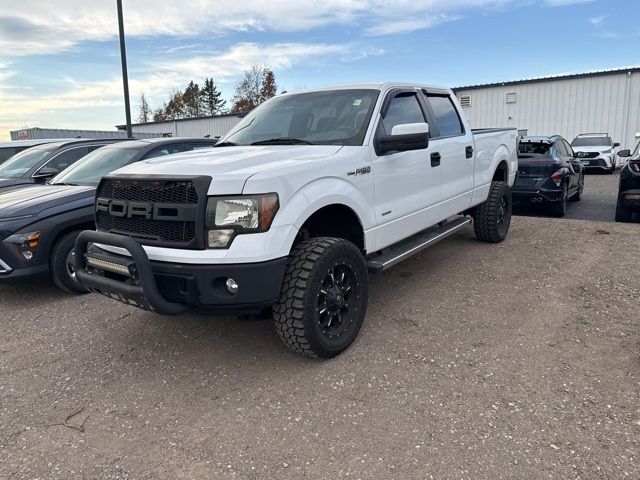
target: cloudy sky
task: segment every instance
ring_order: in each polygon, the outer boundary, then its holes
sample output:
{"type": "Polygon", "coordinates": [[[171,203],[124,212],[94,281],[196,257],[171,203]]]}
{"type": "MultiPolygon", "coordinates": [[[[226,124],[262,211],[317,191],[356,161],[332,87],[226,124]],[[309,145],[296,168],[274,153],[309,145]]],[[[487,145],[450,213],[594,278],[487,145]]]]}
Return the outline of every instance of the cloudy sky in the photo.
{"type": "MultiPolygon", "coordinates": [[[[155,108],[174,90],[182,87],[192,79],[200,83],[205,76],[213,77],[228,100],[241,73],[253,64],[268,64],[274,69],[280,89],[293,90],[322,84],[377,80],[402,80],[455,86],[635,65],[640,63],[637,46],[640,42],[640,3],[636,0],[324,0],[315,2],[304,0],[124,0],[132,107],[135,116],[139,93],[143,90],[155,108]]],[[[0,139],[8,137],[10,131],[26,126],[68,128],[109,129],[124,122],[115,0],[1,0],[0,19],[0,139]]]]}

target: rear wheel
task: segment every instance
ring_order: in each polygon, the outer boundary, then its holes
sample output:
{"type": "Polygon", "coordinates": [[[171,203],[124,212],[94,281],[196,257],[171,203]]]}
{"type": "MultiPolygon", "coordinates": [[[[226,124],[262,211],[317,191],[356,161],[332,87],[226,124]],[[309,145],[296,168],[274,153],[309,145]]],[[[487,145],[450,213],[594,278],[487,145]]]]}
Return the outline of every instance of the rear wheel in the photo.
{"type": "Polygon", "coordinates": [[[580,201],[581,199],[584,188],[584,175],[581,175],[579,181],[578,189],[574,195],[569,199],[572,201],[580,201]]]}
{"type": "Polygon", "coordinates": [[[347,240],[324,237],[320,237],[301,242],[292,250],[283,282],[280,299],[273,309],[274,326],[282,341],[291,349],[306,356],[321,358],[330,358],[339,354],[349,346],[357,336],[365,316],[368,299],[368,274],[364,258],[356,246],[347,240]]]}
{"type": "Polygon", "coordinates": [[[631,222],[633,212],[629,209],[624,207],[622,202],[620,198],[618,198],[616,206],[615,219],[616,222],[622,222],[626,223],[631,222]]]}
{"type": "Polygon", "coordinates": [[[84,289],[77,280],[75,270],[75,266],[73,256],[73,249],[75,245],[75,241],[80,232],[77,231],[66,234],[56,241],[52,248],[50,258],[50,273],[53,283],[60,288],[66,291],[79,294],[88,293],[88,290],[84,289]]]}
{"type": "Polygon", "coordinates": [[[498,181],[493,181],[491,184],[488,199],[483,203],[477,206],[473,211],[474,227],[476,238],[481,241],[492,243],[498,243],[503,241],[506,237],[509,229],[512,211],[512,197],[510,187],[506,182],[498,181]]]}
{"type": "Polygon", "coordinates": [[[568,196],[568,184],[564,184],[562,194],[560,201],[556,203],[551,204],[550,211],[553,216],[560,217],[564,217],[566,213],[567,208],[568,196]]]}

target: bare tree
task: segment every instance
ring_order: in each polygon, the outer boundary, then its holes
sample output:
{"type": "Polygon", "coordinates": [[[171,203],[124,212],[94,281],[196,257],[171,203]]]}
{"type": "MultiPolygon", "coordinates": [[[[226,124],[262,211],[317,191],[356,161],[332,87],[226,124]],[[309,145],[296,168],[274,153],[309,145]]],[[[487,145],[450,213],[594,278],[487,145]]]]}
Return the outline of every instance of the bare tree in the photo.
{"type": "Polygon", "coordinates": [[[276,93],[277,86],[274,73],[269,67],[253,65],[250,70],[244,72],[244,77],[236,84],[233,100],[233,105],[231,111],[235,113],[250,111],[269,98],[273,97],[276,93]]]}

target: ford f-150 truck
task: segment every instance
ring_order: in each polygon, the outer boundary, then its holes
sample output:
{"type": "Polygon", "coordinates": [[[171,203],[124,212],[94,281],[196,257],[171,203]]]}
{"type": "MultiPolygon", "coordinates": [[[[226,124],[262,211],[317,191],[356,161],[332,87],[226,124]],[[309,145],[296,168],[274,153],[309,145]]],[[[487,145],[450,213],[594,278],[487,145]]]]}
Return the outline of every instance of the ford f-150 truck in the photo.
{"type": "Polygon", "coordinates": [[[327,87],[280,95],[260,105],[219,141],[213,151],[146,160],[104,176],[96,191],[96,231],[81,232],[75,247],[76,274],[83,287],[140,308],[167,315],[180,314],[198,306],[221,310],[271,311],[277,332],[286,345],[304,355],[325,358],[336,356],[351,344],[363,323],[368,301],[368,272],[379,272],[472,223],[478,240],[497,243],[505,239],[510,225],[512,201],[510,188],[517,174],[517,133],[515,129],[472,131],[451,89],[399,83],[378,83],[327,87]]]}

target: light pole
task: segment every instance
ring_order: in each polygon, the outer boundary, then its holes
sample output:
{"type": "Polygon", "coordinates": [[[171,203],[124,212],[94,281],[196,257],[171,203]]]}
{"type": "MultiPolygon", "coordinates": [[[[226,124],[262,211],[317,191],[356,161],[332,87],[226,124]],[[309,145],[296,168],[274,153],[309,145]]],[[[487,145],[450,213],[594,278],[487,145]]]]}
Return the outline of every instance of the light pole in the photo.
{"type": "Polygon", "coordinates": [[[121,59],[123,84],[125,108],[127,138],[132,138],[131,117],[129,94],[128,78],[126,54],[125,40],[123,16],[122,5],[122,0],[117,0],[117,6],[119,30],[119,35],[121,59]]]}

